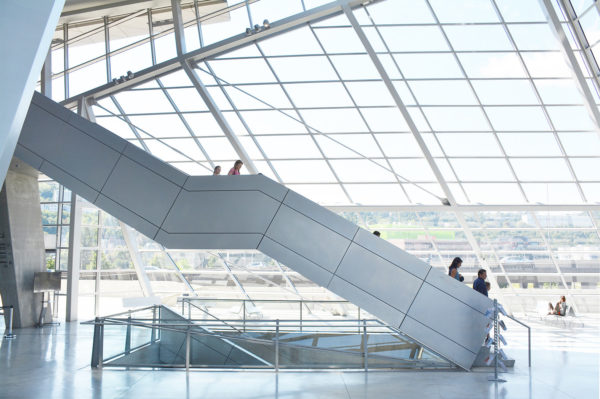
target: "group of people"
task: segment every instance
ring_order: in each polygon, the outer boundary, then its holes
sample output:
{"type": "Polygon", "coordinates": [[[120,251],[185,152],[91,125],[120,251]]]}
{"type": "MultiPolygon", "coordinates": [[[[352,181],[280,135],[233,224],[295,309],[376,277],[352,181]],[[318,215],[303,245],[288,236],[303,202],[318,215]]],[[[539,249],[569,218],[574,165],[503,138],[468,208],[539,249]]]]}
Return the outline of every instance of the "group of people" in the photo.
{"type": "MultiPolygon", "coordinates": [[[[484,269],[479,269],[477,279],[474,280],[473,285],[473,289],[479,292],[487,297],[489,292],[491,288],[491,283],[484,281],[487,277],[487,271],[484,269]]],[[[463,261],[460,257],[455,257],[449,267],[448,275],[453,278],[461,282],[464,281],[464,277],[460,274],[458,270],[461,266],[463,261]]]]}
{"type": "MultiPolygon", "coordinates": [[[[229,170],[228,175],[240,175],[240,171],[244,163],[240,160],[236,160],[238,161],[235,161],[234,166],[229,170]]],[[[216,165],[213,171],[213,176],[216,176],[221,174],[221,165],[216,165]]]]}

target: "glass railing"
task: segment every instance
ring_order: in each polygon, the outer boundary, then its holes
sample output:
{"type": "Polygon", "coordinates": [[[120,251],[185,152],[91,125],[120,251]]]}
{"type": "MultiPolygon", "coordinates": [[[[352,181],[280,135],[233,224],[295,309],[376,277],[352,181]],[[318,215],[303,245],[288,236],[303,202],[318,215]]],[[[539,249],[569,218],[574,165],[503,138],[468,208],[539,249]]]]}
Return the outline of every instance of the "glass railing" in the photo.
{"type": "Polygon", "coordinates": [[[155,306],[96,319],[83,324],[94,324],[94,343],[92,357],[92,367],[149,367],[154,368],[275,369],[401,369],[414,368],[447,369],[454,368],[453,364],[423,347],[397,330],[376,319],[346,319],[298,320],[262,319],[258,320],[222,319],[204,314],[202,318],[185,317],[164,306],[155,306]]]}

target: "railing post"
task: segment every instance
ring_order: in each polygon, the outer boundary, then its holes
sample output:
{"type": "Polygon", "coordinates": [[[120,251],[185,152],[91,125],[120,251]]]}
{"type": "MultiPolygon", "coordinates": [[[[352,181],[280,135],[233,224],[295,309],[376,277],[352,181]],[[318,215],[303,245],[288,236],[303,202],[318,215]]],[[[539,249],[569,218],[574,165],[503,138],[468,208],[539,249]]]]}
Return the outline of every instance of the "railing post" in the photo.
{"type": "Polygon", "coordinates": [[[186,332],[186,340],[185,359],[185,363],[186,371],[189,371],[190,367],[190,349],[191,345],[190,336],[190,330],[189,325],[186,332]]]}
{"type": "Polygon", "coordinates": [[[246,302],[247,301],[243,300],[243,331],[246,332],[246,302]]]}
{"type": "Polygon", "coordinates": [[[186,315],[185,314],[185,298],[182,297],[181,300],[182,307],[181,312],[182,316],[186,315]]]}
{"type": "Polygon", "coordinates": [[[13,339],[16,337],[13,333],[13,315],[14,309],[12,305],[10,305],[9,308],[9,320],[8,325],[7,332],[4,336],[5,339],[13,339]]]}
{"type": "Polygon", "coordinates": [[[357,306],[357,310],[358,316],[357,314],[358,328],[358,332],[360,335],[361,331],[361,322],[360,324],[361,314],[360,307],[357,306]]]}
{"type": "Polygon", "coordinates": [[[129,312],[128,321],[128,323],[126,329],[125,351],[126,354],[129,354],[131,350],[131,324],[132,320],[131,316],[131,312],[129,312]]]}
{"type": "Polygon", "coordinates": [[[154,343],[156,339],[156,329],[155,325],[157,324],[157,305],[154,305],[153,310],[152,322],[151,337],[151,343],[154,343]]]}
{"type": "Polygon", "coordinates": [[[188,299],[187,304],[188,302],[188,320],[192,321],[191,320],[191,303],[188,299]]]}
{"type": "Polygon", "coordinates": [[[279,370],[279,329],[280,331],[279,319],[277,319],[276,322],[275,344],[275,371],[278,372],[279,370]]]}
{"type": "Polygon", "coordinates": [[[367,335],[367,329],[366,320],[363,320],[363,342],[364,362],[364,371],[368,373],[368,356],[367,335]]]}
{"type": "Polygon", "coordinates": [[[300,314],[300,332],[302,332],[303,316],[303,309],[302,311],[303,306],[303,302],[301,299],[299,302],[300,306],[300,310],[299,308],[300,314]]]}
{"type": "Polygon", "coordinates": [[[532,328],[528,327],[528,365],[530,369],[531,367],[531,329],[532,328]]]}

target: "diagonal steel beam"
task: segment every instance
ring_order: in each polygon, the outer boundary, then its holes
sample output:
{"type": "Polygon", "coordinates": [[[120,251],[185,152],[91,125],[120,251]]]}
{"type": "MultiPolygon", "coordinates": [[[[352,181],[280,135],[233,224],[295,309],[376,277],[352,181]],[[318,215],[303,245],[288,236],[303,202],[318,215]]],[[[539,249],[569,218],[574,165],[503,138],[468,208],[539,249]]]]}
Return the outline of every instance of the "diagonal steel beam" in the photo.
{"type": "MultiPolygon", "coordinates": [[[[66,107],[71,108],[75,106],[78,97],[92,98],[97,100],[152,80],[163,75],[168,74],[181,69],[183,62],[187,60],[197,62],[212,58],[222,54],[242,47],[256,41],[262,40],[294,29],[307,23],[319,21],[342,13],[342,6],[355,7],[360,6],[364,0],[336,0],[322,6],[296,14],[270,24],[270,28],[254,34],[248,35],[244,32],[227,39],[184,54],[137,72],[132,79],[118,84],[111,82],[76,96],[67,99],[60,104],[66,107]]],[[[67,36],[64,41],[69,41],[67,36]]]]}
{"type": "Polygon", "coordinates": [[[587,83],[582,70],[569,43],[568,39],[557,14],[550,0],[539,0],[541,7],[545,14],[549,24],[553,32],[557,38],[560,44],[561,50],[574,76],[577,86],[584,98],[585,105],[596,128],[597,133],[600,135],[600,112],[595,103],[594,98],[587,83]]]}
{"type": "Polygon", "coordinates": [[[352,11],[350,7],[346,5],[342,7],[345,14],[375,67],[411,131],[429,165],[445,195],[446,198],[437,197],[443,204],[452,208],[466,236],[468,241],[480,264],[487,268],[491,283],[497,293],[498,297],[502,298],[503,296],[495,276],[482,253],[478,243],[467,223],[462,212],[457,207],[457,203],[450,189],[415,123],[407,108],[401,98],[386,70],[352,11]]]}
{"type": "Polygon", "coordinates": [[[244,163],[251,174],[257,174],[258,171],[252,160],[241,143],[233,130],[216,104],[212,97],[196,72],[186,61],[183,61],[181,65],[199,94],[207,106],[213,116],[239,157],[244,163]]]}
{"type": "Polygon", "coordinates": [[[406,122],[412,134],[419,146],[446,197],[444,198],[437,196],[440,201],[445,204],[449,201],[450,206],[456,204],[454,197],[443,177],[424,140],[413,119],[395,87],[385,68],[352,11],[348,5],[343,5],[343,11],[348,19],[385,85],[406,122]]]}

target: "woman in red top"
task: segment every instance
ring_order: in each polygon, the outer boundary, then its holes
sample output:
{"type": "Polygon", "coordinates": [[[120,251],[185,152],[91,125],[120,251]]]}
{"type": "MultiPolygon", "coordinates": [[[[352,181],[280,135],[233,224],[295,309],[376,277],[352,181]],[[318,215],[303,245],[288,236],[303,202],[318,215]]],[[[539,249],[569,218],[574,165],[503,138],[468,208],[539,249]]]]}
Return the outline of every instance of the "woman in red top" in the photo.
{"type": "Polygon", "coordinates": [[[234,167],[229,170],[228,175],[240,175],[240,171],[242,166],[243,166],[243,162],[241,160],[237,160],[234,164],[234,167]]]}

